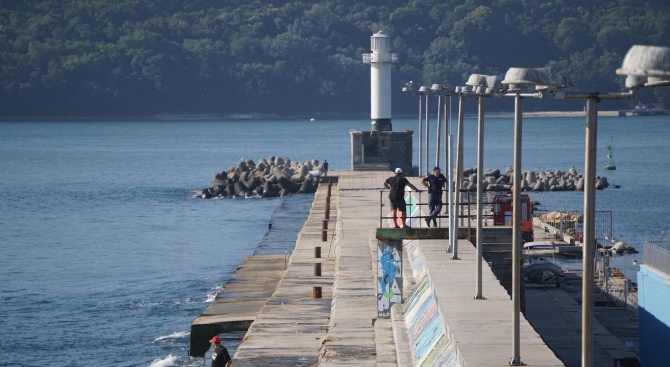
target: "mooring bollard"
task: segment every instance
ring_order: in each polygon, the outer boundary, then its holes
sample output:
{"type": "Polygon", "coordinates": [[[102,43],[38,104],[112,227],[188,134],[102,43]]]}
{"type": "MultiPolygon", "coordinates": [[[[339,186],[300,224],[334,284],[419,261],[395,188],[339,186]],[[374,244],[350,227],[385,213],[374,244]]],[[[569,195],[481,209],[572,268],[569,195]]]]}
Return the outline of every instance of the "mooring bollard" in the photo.
{"type": "Polygon", "coordinates": [[[322,298],[322,287],[313,287],[313,298],[322,298]]]}
{"type": "Polygon", "coordinates": [[[321,276],[321,263],[314,263],[314,276],[321,276]]]}
{"type": "Polygon", "coordinates": [[[317,258],[321,258],[321,248],[320,246],[316,246],[314,249],[314,257],[317,258]]]}

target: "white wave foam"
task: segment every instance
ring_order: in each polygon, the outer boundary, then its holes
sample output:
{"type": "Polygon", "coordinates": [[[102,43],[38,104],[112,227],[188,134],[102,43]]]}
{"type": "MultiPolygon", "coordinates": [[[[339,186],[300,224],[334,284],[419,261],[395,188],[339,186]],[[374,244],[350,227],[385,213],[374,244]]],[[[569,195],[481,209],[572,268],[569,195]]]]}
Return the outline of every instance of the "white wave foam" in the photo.
{"type": "Polygon", "coordinates": [[[185,331],[181,332],[175,332],[169,335],[163,336],[158,337],[154,339],[154,342],[156,342],[164,340],[182,338],[189,336],[190,336],[190,332],[188,331],[185,331]]]}
{"type": "Polygon", "coordinates": [[[214,301],[215,300],[218,293],[219,292],[212,292],[214,293],[209,293],[207,294],[206,303],[210,303],[214,301]]]}
{"type": "MultiPolygon", "coordinates": [[[[159,306],[169,305],[173,305],[192,304],[201,302],[202,301],[194,298],[188,297],[182,300],[172,301],[142,301],[134,302],[130,307],[137,308],[141,308],[159,306]]],[[[214,297],[217,296],[215,292],[214,297]]],[[[209,300],[209,294],[208,297],[209,300]]]]}
{"type": "Polygon", "coordinates": [[[189,297],[185,299],[180,301],[175,302],[175,304],[179,305],[184,304],[190,304],[199,303],[199,300],[198,300],[194,298],[189,297]]]}
{"type": "Polygon", "coordinates": [[[138,302],[134,302],[132,306],[134,307],[141,308],[153,306],[161,305],[161,302],[160,302],[140,301],[138,302]]]}
{"type": "Polygon", "coordinates": [[[178,357],[174,356],[171,354],[167,356],[168,357],[155,359],[149,366],[150,367],[159,367],[176,366],[176,363],[178,359],[178,357]]]}
{"type": "Polygon", "coordinates": [[[219,286],[215,288],[214,288],[207,293],[206,298],[206,303],[210,303],[213,302],[216,298],[216,296],[220,293],[223,288],[223,286],[219,286]]]}

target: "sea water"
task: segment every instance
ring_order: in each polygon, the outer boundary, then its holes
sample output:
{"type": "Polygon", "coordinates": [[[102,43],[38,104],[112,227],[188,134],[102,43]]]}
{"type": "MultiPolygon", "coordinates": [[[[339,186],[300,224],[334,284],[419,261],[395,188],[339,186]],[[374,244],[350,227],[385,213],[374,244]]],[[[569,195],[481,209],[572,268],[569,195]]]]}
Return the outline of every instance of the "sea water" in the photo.
{"type": "MultiPolygon", "coordinates": [[[[312,121],[304,120],[93,122],[0,122],[0,345],[2,366],[202,366],[204,359],[188,357],[190,323],[207,305],[245,257],[252,254],[263,240],[274,212],[292,203],[283,199],[199,199],[196,194],[211,183],[213,175],[243,160],[282,156],[295,160],[328,159],[331,170],[350,168],[350,129],[370,130],[369,119],[312,121]]],[[[597,210],[613,211],[613,236],[639,249],[643,240],[656,241],[669,224],[665,214],[668,206],[667,189],[670,178],[670,117],[600,117],[598,135],[598,173],[622,188],[597,191],[597,210]],[[613,140],[616,171],[602,171],[610,136],[613,140]]],[[[585,123],[583,118],[524,118],[522,170],[566,170],[573,166],[583,173],[585,123]]],[[[505,169],[513,161],[513,122],[511,118],[486,119],[484,167],[505,169]]],[[[531,194],[547,210],[583,210],[583,192],[545,192],[531,194]]],[[[466,168],[476,165],[476,119],[465,119],[464,159],[466,168]]],[[[394,119],[393,130],[414,130],[414,163],[418,162],[418,119],[394,119]]],[[[435,121],[431,125],[429,168],[435,165],[435,121]]],[[[234,334],[227,342],[233,352],[236,344],[234,334]]]]}

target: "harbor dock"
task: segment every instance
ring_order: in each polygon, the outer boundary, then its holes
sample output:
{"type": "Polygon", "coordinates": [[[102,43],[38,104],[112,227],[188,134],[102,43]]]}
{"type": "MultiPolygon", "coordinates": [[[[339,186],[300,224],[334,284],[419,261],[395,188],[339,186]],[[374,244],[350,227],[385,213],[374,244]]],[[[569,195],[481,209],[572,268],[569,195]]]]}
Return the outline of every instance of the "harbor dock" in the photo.
{"type": "MultiPolygon", "coordinates": [[[[405,316],[410,308],[403,303],[392,306],[390,317],[380,317],[377,297],[379,264],[378,234],[381,214],[388,215],[387,198],[380,191],[382,181],[392,174],[386,172],[329,171],[329,182],[320,183],[310,210],[285,270],[283,260],[267,260],[276,267],[271,271],[276,278],[267,277],[262,289],[247,288],[259,296],[246,307],[234,308],[245,297],[244,278],[255,279],[252,267],[242,267],[231,286],[242,285],[241,289],[224,287],[222,300],[211,305],[192,325],[217,323],[238,313],[246,320],[254,319],[233,358],[235,366],[389,366],[440,365],[430,362],[447,359],[472,366],[506,366],[513,354],[512,335],[512,303],[508,293],[486,260],[483,265],[483,299],[474,299],[476,250],[465,231],[459,231],[457,260],[448,251],[444,228],[383,229],[401,240],[402,302],[414,296],[419,287],[426,287],[434,297],[434,314],[442,332],[440,339],[431,337],[429,328],[418,328],[405,316]],[[409,340],[418,340],[432,346],[432,352],[423,350],[409,340]]],[[[578,289],[575,277],[562,287],[528,287],[525,291],[525,312],[520,321],[521,362],[530,366],[579,366],[581,305],[573,292],[578,289]]],[[[612,333],[602,324],[594,319],[596,365],[611,366],[614,360],[634,355],[626,343],[634,339],[612,333]]],[[[408,178],[417,186],[419,178],[408,178]]],[[[625,317],[620,316],[609,313],[611,318],[625,317]]]]}

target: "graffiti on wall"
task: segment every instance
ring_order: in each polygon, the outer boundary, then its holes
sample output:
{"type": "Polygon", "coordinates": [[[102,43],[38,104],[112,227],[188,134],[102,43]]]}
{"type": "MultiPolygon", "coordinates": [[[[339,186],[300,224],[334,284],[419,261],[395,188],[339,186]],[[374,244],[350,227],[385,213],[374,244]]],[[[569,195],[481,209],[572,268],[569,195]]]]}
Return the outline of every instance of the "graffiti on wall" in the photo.
{"type": "Polygon", "coordinates": [[[390,310],[393,305],[402,303],[402,259],[401,252],[402,241],[389,241],[389,243],[378,241],[378,260],[377,279],[378,283],[377,290],[378,312],[378,317],[386,318],[390,318],[390,310]]]}

